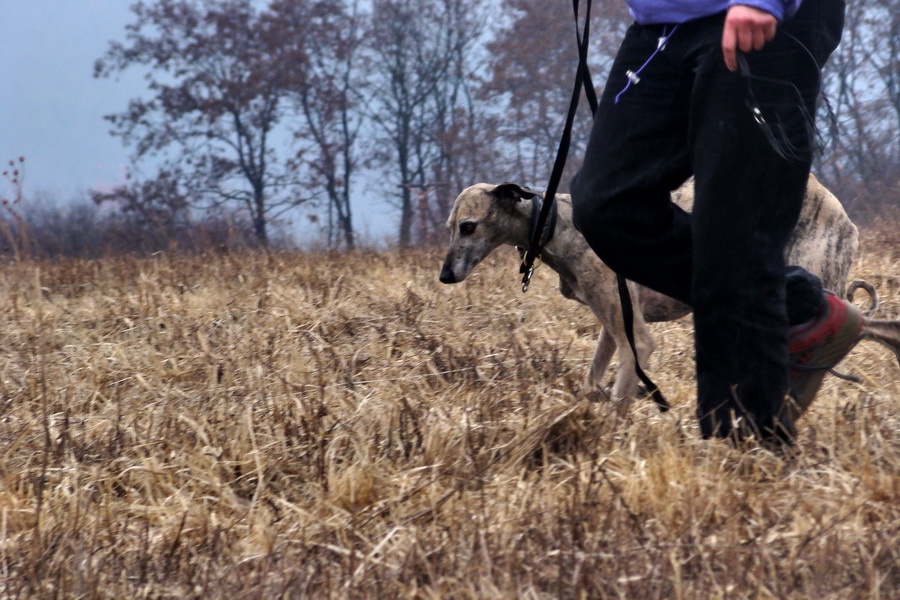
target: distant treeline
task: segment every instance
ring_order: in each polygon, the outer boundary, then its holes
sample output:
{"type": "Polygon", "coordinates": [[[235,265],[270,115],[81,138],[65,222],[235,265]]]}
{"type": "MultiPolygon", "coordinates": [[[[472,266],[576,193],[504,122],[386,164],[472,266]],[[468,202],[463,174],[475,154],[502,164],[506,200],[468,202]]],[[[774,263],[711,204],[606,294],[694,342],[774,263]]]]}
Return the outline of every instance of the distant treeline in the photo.
{"type": "MultiPolygon", "coordinates": [[[[163,251],[197,254],[255,248],[259,245],[246,218],[238,214],[207,214],[202,218],[171,227],[146,221],[138,216],[113,210],[104,210],[85,202],[63,206],[40,206],[28,211],[26,219],[7,212],[0,221],[0,258],[9,259],[97,258],[125,255],[144,256],[163,251]]],[[[294,245],[289,237],[278,235],[270,246],[287,248],[294,245]]]]}

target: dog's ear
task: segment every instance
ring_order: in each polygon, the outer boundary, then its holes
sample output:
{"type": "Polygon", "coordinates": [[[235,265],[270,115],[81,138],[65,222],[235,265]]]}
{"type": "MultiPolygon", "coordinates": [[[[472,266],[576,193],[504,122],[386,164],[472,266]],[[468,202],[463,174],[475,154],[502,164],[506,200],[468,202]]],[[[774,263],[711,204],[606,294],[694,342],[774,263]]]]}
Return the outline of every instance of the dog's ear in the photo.
{"type": "Polygon", "coordinates": [[[492,192],[499,200],[514,204],[523,199],[528,200],[538,195],[538,192],[521,186],[514,183],[506,182],[496,186],[492,192]]]}

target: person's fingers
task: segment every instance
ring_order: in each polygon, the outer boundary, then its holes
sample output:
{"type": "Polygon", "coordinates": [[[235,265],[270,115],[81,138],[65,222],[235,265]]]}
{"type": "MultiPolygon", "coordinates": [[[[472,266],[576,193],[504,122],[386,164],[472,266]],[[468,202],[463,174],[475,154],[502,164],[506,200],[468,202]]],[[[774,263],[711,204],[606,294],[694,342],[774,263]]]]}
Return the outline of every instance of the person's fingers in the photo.
{"type": "Polygon", "coordinates": [[[737,70],[737,60],[736,55],[737,39],[735,30],[726,23],[726,27],[724,28],[722,42],[722,48],[726,65],[729,70],[733,72],[737,70]]]}
{"type": "Polygon", "coordinates": [[[752,26],[744,26],[737,29],[738,46],[742,52],[748,52],[754,48],[754,40],[755,34],[752,26]]]}
{"type": "Polygon", "coordinates": [[[734,5],[729,9],[724,23],[722,39],[722,50],[726,66],[731,71],[737,71],[737,50],[747,53],[754,50],[761,50],[767,42],[773,39],[776,33],[778,22],[774,16],[764,11],[743,5],[734,5]]]}
{"type": "Polygon", "coordinates": [[[753,32],[753,43],[752,45],[754,50],[761,50],[764,46],[767,40],[765,31],[761,29],[755,29],[753,32]]]}

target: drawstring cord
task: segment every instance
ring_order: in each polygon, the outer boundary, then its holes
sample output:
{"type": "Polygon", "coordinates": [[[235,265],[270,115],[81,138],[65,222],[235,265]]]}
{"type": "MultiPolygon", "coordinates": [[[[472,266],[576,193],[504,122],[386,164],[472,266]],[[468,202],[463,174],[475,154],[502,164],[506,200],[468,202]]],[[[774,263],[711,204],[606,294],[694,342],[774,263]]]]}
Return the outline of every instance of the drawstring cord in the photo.
{"type": "Polygon", "coordinates": [[[667,43],[672,36],[678,30],[678,25],[676,25],[669,33],[667,25],[663,31],[663,35],[659,38],[656,50],[651,55],[637,71],[627,70],[626,74],[628,81],[625,86],[616,96],[614,100],[615,105],[619,102],[621,96],[630,88],[632,84],[637,85],[640,81],[640,74],[656,56],[660,51],[664,50],[667,43]]]}

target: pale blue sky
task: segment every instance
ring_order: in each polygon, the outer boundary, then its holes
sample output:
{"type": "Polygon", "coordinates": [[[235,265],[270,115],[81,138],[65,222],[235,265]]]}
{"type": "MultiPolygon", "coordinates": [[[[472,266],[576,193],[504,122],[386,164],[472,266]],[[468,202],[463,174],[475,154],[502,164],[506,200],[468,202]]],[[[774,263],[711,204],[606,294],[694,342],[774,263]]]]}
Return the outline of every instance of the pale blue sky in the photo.
{"type": "MultiPolygon", "coordinates": [[[[26,160],[25,194],[41,193],[64,201],[83,194],[91,188],[121,183],[128,153],[119,140],[108,134],[110,128],[102,115],[124,110],[129,98],[142,95],[142,81],[139,74],[128,74],[119,81],[93,78],[93,64],[105,51],[111,39],[124,39],[125,25],[132,20],[129,0],[0,0],[0,161],[5,165],[8,160],[23,156],[26,160]]],[[[0,182],[0,195],[9,195],[5,182],[0,182]]]]}
{"type": "MultiPolygon", "coordinates": [[[[111,40],[125,41],[125,26],[133,21],[132,0],[0,0],[0,164],[4,169],[9,160],[25,156],[25,198],[37,196],[64,204],[72,200],[86,201],[89,189],[106,188],[123,182],[130,151],[109,133],[111,126],[102,116],[126,110],[130,98],[148,95],[140,72],[127,72],[118,79],[94,79],[93,63],[104,54],[111,40]]],[[[393,230],[394,210],[365,196],[357,205],[356,226],[363,237],[380,237],[380,232],[393,230]]],[[[0,198],[10,198],[12,194],[8,183],[0,178],[0,198]]],[[[299,214],[294,226],[304,229],[307,220],[299,214]]]]}

